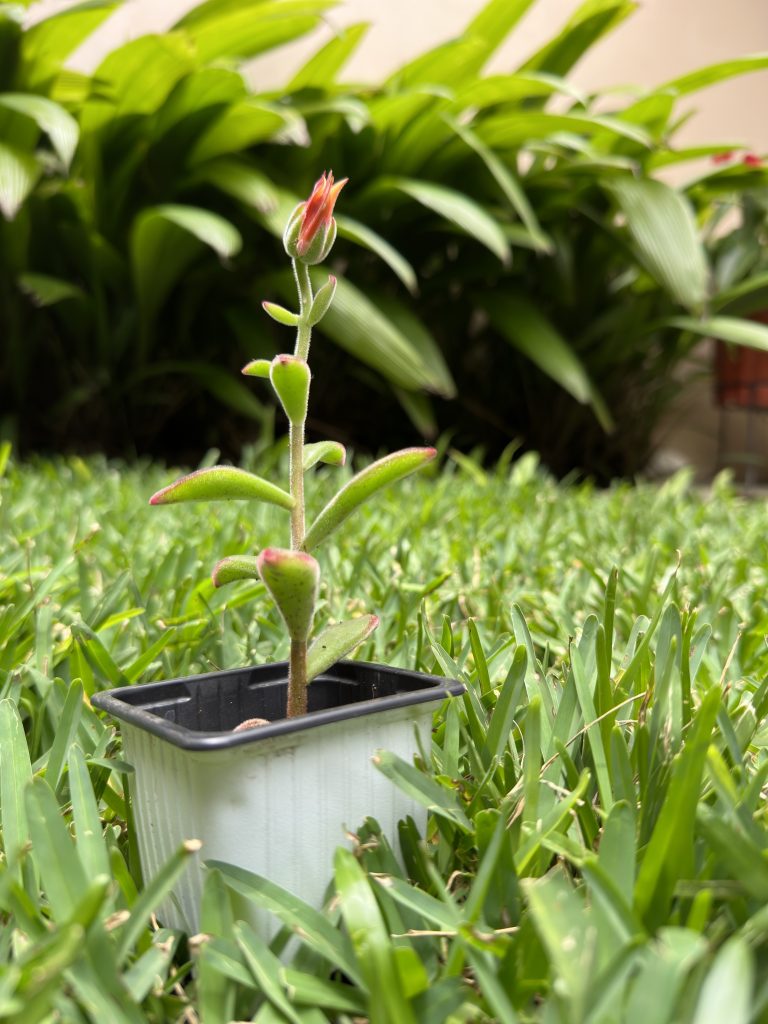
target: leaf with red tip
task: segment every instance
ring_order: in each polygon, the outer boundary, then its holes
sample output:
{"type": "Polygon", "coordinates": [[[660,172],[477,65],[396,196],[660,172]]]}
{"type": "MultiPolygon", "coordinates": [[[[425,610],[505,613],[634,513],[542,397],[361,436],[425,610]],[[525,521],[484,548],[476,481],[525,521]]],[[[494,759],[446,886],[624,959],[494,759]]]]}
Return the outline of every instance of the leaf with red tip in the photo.
{"type": "Polygon", "coordinates": [[[246,579],[260,579],[256,557],[246,556],[231,556],[221,559],[215,566],[212,573],[212,582],[217,588],[226,584],[246,579]]]}
{"type": "Polygon", "coordinates": [[[274,504],[288,510],[293,507],[294,501],[290,494],[274,484],[244,470],[229,466],[217,466],[196,471],[183,477],[154,494],[149,501],[153,505],[162,505],[188,501],[231,500],[259,500],[274,504]]]}
{"type": "Polygon", "coordinates": [[[378,460],[352,478],[331,500],[319,514],[308,530],[303,545],[306,550],[311,550],[319,544],[365,501],[375,492],[423,467],[435,457],[437,451],[432,447],[404,449],[378,460]]]}
{"type": "Polygon", "coordinates": [[[308,553],[284,549],[268,548],[260,553],[256,560],[259,574],[274,600],[285,622],[292,641],[306,641],[310,631],[316,602],[320,573],[318,562],[308,553]]]}
{"type": "Polygon", "coordinates": [[[346,459],[346,450],[343,444],[332,441],[322,441],[305,445],[303,455],[303,467],[305,471],[311,468],[319,462],[335,466],[344,466],[346,459]]]}
{"type": "Polygon", "coordinates": [[[380,622],[376,615],[366,615],[361,617],[344,621],[327,627],[320,632],[310,647],[307,656],[307,677],[309,681],[326,671],[338,661],[350,653],[370,635],[380,622]]]}

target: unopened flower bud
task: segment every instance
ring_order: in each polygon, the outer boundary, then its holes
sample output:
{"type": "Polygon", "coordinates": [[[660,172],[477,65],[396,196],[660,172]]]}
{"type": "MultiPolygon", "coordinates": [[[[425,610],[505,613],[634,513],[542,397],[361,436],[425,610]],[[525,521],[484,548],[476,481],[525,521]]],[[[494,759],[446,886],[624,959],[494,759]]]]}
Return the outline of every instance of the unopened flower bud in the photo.
{"type": "Polygon", "coordinates": [[[328,256],[336,237],[336,223],[333,217],[333,210],[339,194],[348,179],[334,183],[333,173],[324,174],[316,183],[308,200],[298,205],[289,218],[283,237],[285,250],[291,257],[309,265],[320,263],[328,256]]]}

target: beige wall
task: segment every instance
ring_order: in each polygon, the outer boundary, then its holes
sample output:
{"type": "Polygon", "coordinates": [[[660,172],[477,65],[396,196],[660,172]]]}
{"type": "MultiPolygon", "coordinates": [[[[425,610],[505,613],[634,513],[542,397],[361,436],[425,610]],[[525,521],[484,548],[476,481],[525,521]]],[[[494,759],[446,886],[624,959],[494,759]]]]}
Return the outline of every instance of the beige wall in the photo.
{"type": "MultiPolygon", "coordinates": [[[[643,0],[636,13],[598,44],[572,74],[574,83],[585,88],[658,84],[702,65],[750,53],[768,52],[768,0],[643,0]]],[[[289,78],[302,62],[340,26],[368,20],[372,27],[347,67],[347,79],[374,81],[424,49],[455,36],[482,5],[484,0],[347,0],[328,14],[327,25],[311,36],[252,63],[252,76],[257,87],[274,88],[289,78]]],[[[691,99],[690,109],[696,111],[678,137],[685,142],[728,141],[761,152],[768,152],[768,71],[716,85],[691,99]]],[[[719,414],[711,402],[711,385],[706,378],[688,391],[663,427],[660,442],[681,460],[694,462],[704,476],[716,466],[719,414]]],[[[193,0],[127,0],[76,56],[76,65],[91,70],[108,48],[148,31],[166,29],[193,4],[193,0]]],[[[581,0],[538,0],[494,57],[488,71],[509,71],[554,34],[581,0]]],[[[729,413],[724,422],[728,450],[743,449],[744,421],[729,413]]],[[[44,0],[32,7],[32,18],[66,7],[66,0],[44,0]]],[[[756,421],[760,450],[768,451],[768,422],[756,421]]]]}

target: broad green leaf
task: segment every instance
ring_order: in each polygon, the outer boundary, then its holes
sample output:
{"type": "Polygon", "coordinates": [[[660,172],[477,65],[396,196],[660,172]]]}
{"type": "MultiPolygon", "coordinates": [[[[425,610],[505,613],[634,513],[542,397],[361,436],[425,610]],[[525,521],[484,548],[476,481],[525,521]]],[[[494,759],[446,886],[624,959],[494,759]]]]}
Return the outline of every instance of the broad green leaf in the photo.
{"type": "Polygon", "coordinates": [[[768,68],[768,53],[758,53],[702,67],[665,83],[658,88],[675,90],[681,96],[710,86],[724,80],[751,72],[758,71],[768,68]]]}
{"type": "Polygon", "coordinates": [[[339,28],[336,35],[318,51],[309,60],[298,72],[285,88],[287,92],[296,91],[307,88],[312,89],[327,90],[334,82],[339,72],[356,49],[370,26],[369,22],[362,22],[339,28]]]}
{"type": "Polygon", "coordinates": [[[432,813],[447,820],[464,832],[471,832],[471,825],[460,805],[458,798],[450,791],[414,766],[391,752],[378,750],[373,759],[374,766],[403,791],[415,799],[432,813]]]}
{"type": "Polygon", "coordinates": [[[139,300],[145,320],[151,322],[167,295],[182,273],[193,260],[203,245],[212,249],[223,259],[233,257],[241,248],[241,236],[231,223],[218,215],[197,207],[174,205],[164,205],[149,208],[141,212],[134,221],[131,232],[131,262],[139,300]]]}
{"type": "Polygon", "coordinates": [[[32,771],[29,752],[22,722],[16,704],[9,698],[0,701],[0,817],[5,855],[9,867],[14,867],[29,840],[29,831],[25,800],[25,789],[32,779],[32,771]]]}
{"type": "Polygon", "coordinates": [[[109,0],[89,0],[53,14],[26,29],[22,39],[22,65],[24,69],[25,83],[31,86],[40,85],[60,68],[63,62],[119,5],[109,0]]]}
{"type": "Polygon", "coordinates": [[[6,220],[12,220],[39,179],[42,169],[33,155],[0,142],[0,211],[6,220]]]}
{"type": "Polygon", "coordinates": [[[665,326],[673,327],[709,338],[716,338],[723,341],[768,352],[768,326],[759,322],[735,317],[717,316],[700,319],[689,317],[674,317],[664,322],[665,326]]]}
{"type": "Polygon", "coordinates": [[[192,472],[155,493],[150,500],[151,505],[163,505],[186,501],[239,500],[259,500],[275,504],[290,511],[294,503],[290,494],[277,486],[255,475],[237,467],[227,466],[215,466],[192,472]]]}
{"type": "Polygon", "coordinates": [[[586,0],[571,16],[561,31],[522,65],[522,70],[541,70],[564,76],[600,38],[619,24],[636,9],[637,3],[633,0],[586,0]]]}
{"type": "Polygon", "coordinates": [[[485,0],[484,4],[464,30],[463,37],[481,42],[485,59],[490,56],[531,7],[535,0],[485,0]]]}
{"type": "Polygon", "coordinates": [[[403,991],[395,956],[395,951],[369,880],[353,854],[340,846],[334,856],[335,885],[342,916],[351,940],[370,998],[370,1024],[385,1024],[396,1021],[400,1024],[417,1024],[411,1004],[403,991]]]}
{"type": "Polygon", "coordinates": [[[351,218],[341,215],[335,217],[339,235],[365,248],[379,256],[401,280],[411,294],[416,294],[418,290],[418,284],[415,272],[410,263],[388,242],[378,234],[363,224],[351,218]]]}
{"type": "Polygon", "coordinates": [[[456,121],[449,121],[452,128],[467,146],[474,150],[486,166],[488,170],[530,234],[533,241],[534,248],[538,251],[550,253],[554,247],[552,241],[541,228],[535,213],[520,184],[505,162],[470,129],[456,121]]]}
{"type": "Polygon", "coordinates": [[[304,445],[303,456],[303,467],[305,472],[318,463],[323,463],[335,466],[344,466],[346,459],[346,451],[345,446],[338,442],[330,441],[322,441],[304,445]]]}
{"type": "Polygon", "coordinates": [[[206,130],[198,138],[190,155],[190,163],[195,164],[228,154],[236,153],[249,148],[256,143],[269,139],[282,130],[286,124],[286,119],[280,112],[254,97],[247,97],[238,103],[232,105],[206,130]]]}
{"type": "Polygon", "coordinates": [[[203,67],[185,76],[176,84],[158,112],[152,123],[152,138],[162,146],[164,139],[173,129],[177,129],[173,137],[173,142],[186,148],[194,144],[195,139],[203,133],[211,122],[248,95],[244,77],[236,71],[218,67],[203,67]]]}
{"type": "Polygon", "coordinates": [[[34,121],[40,130],[48,135],[55,150],[65,167],[69,167],[78,143],[79,133],[78,122],[63,107],[42,96],[18,93],[0,93],[0,106],[20,114],[34,121]]]}
{"type": "Polygon", "coordinates": [[[656,180],[623,178],[612,180],[607,186],[624,215],[638,255],[652,276],[682,305],[695,309],[701,308],[707,296],[708,272],[705,254],[699,239],[693,211],[687,200],[670,186],[656,180]]]}
{"type": "Polygon", "coordinates": [[[37,306],[41,308],[50,306],[71,299],[85,300],[85,293],[80,287],[62,279],[32,272],[24,272],[17,277],[17,283],[19,287],[32,301],[37,306]]]}
{"type": "Polygon", "coordinates": [[[311,550],[322,542],[368,499],[379,490],[422,468],[436,456],[435,448],[409,448],[391,454],[376,461],[354,476],[331,500],[320,512],[307,531],[303,545],[305,550],[311,550]]]}
{"type": "Polygon", "coordinates": [[[365,615],[358,618],[341,622],[325,627],[314,640],[309,648],[307,658],[307,679],[310,681],[326,671],[338,661],[345,657],[367,638],[377,626],[379,621],[376,615],[365,615]]]}
{"type": "Polygon", "coordinates": [[[599,422],[607,432],[613,429],[613,419],[602,398],[590,379],[586,368],[575,351],[529,300],[523,296],[510,293],[495,292],[480,297],[477,302],[488,314],[493,325],[505,339],[520,351],[580,403],[591,405],[599,422]]]}
{"type": "Polygon", "coordinates": [[[253,208],[265,215],[274,213],[280,202],[280,194],[271,181],[261,172],[241,158],[224,158],[209,161],[195,171],[194,179],[209,182],[225,193],[253,208]]]}
{"type": "Polygon", "coordinates": [[[755,979],[754,957],[751,948],[741,936],[732,936],[719,950],[712,966],[703,981],[692,1024],[719,1024],[726,1019],[731,1024],[747,1024],[754,1019],[753,1002],[753,987],[755,979]]]}
{"type": "Polygon", "coordinates": [[[650,146],[652,141],[647,132],[638,126],[607,115],[565,114],[548,113],[535,110],[522,109],[492,115],[481,121],[476,128],[476,133],[480,139],[495,149],[523,146],[537,140],[551,140],[556,133],[565,137],[570,134],[577,138],[583,136],[605,135],[628,139],[642,146],[650,146]]]}
{"type": "Polygon", "coordinates": [[[245,579],[260,579],[256,558],[247,556],[230,556],[224,558],[217,563],[212,572],[212,579],[215,587],[219,587],[232,582],[236,582],[245,579]]]}
{"type": "Polygon", "coordinates": [[[317,26],[323,12],[335,6],[336,0],[263,0],[257,3],[247,2],[238,4],[220,2],[201,3],[174,26],[185,30],[195,42],[199,59],[205,63],[222,58],[250,58],[291,41],[307,33],[317,26]]]}
{"type": "Polygon", "coordinates": [[[497,222],[484,208],[464,194],[453,189],[429,182],[403,178],[387,178],[378,183],[375,189],[397,190],[454,224],[464,232],[478,241],[496,255],[503,264],[507,265],[511,260],[511,253],[502,229],[497,222]]]}
{"type": "Polygon", "coordinates": [[[117,116],[152,113],[160,108],[178,81],[195,68],[196,58],[193,44],[186,35],[168,32],[162,35],[143,35],[110,52],[94,72],[94,78],[99,84],[99,99],[90,101],[84,108],[82,130],[85,131],[117,116]],[[108,96],[108,101],[101,100],[101,96],[108,96]]]}

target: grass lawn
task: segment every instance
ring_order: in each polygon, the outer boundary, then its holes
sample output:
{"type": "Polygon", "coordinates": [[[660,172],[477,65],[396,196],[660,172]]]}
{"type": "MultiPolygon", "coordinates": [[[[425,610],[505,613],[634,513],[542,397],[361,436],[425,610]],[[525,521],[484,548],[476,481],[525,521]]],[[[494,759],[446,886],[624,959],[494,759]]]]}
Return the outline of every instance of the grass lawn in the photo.
{"type": "MultiPolygon", "coordinates": [[[[145,500],[176,473],[150,464],[128,469],[80,459],[16,463],[4,453],[0,483],[0,807],[4,855],[0,864],[0,1018],[15,1022],[258,1021],[262,1024],[441,1024],[542,1021],[546,1024],[744,1024],[768,1020],[768,837],[765,790],[768,773],[768,535],[764,505],[737,497],[723,478],[700,494],[683,474],[660,486],[555,484],[530,455],[489,472],[450,458],[395,487],[360,511],[318,556],[323,570],[320,620],[374,610],[382,623],[357,656],[461,678],[469,691],[443,708],[421,770],[404,780],[434,808],[424,841],[410,828],[384,838],[371,820],[361,826],[356,852],[326,866],[339,896],[324,916],[272,894],[283,922],[302,936],[290,965],[232,918],[231,891],[263,901],[263,886],[221,870],[208,873],[200,936],[191,941],[160,926],[152,913],[190,854],[183,849],[155,882],[141,887],[125,787],[129,774],[114,726],[91,709],[88,697],[100,689],[285,657],[282,628],[259,582],[214,590],[208,574],[218,558],[287,542],[282,511],[238,503],[149,509],[145,500]],[[389,848],[401,843],[405,873],[389,848]]],[[[286,468],[281,451],[247,455],[243,465],[273,479],[286,468]]],[[[323,469],[312,482],[311,509],[331,493],[331,475],[350,471],[323,469]]]]}

